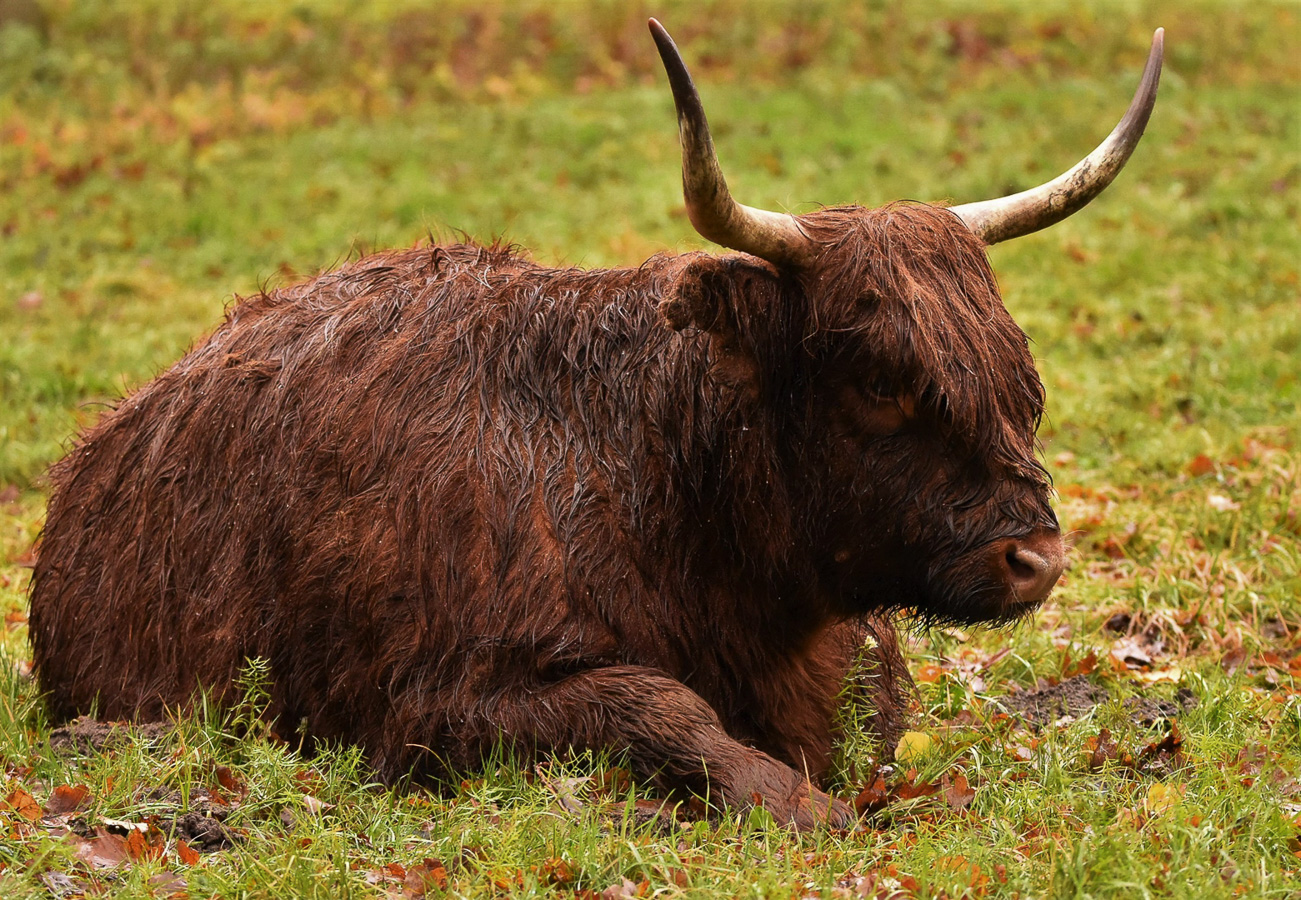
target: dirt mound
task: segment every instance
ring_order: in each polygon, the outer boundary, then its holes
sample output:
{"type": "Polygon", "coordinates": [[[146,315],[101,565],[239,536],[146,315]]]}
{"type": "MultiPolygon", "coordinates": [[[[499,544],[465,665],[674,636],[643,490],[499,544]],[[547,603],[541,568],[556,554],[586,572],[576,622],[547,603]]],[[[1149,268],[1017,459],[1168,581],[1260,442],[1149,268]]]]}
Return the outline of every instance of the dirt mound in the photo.
{"type": "Polygon", "coordinates": [[[1129,718],[1134,722],[1145,727],[1153,727],[1164,721],[1176,719],[1181,715],[1190,711],[1198,706],[1198,700],[1191,690],[1181,687],[1176,692],[1173,699],[1167,699],[1148,697],[1134,697],[1127,700],[1124,705],[1129,712],[1129,718]]]}
{"type": "MultiPolygon", "coordinates": [[[[1044,685],[1035,690],[1010,694],[998,699],[997,703],[1013,715],[1037,729],[1053,723],[1064,716],[1081,717],[1097,706],[1112,699],[1109,693],[1083,675],[1078,675],[1053,685],[1044,685]]],[[[1147,696],[1132,697],[1125,701],[1124,706],[1132,722],[1143,727],[1153,727],[1164,721],[1173,720],[1197,707],[1198,699],[1188,688],[1179,688],[1171,699],[1147,696]]]]}
{"type": "Polygon", "coordinates": [[[132,737],[147,740],[158,740],[171,733],[173,727],[164,723],[101,722],[86,716],[82,716],[54,730],[50,733],[50,747],[59,755],[85,754],[102,751],[124,743],[132,737]]]}
{"type": "Polygon", "coordinates": [[[160,831],[172,838],[185,840],[191,847],[200,852],[212,852],[227,849],[233,846],[235,842],[234,834],[223,824],[226,812],[219,808],[212,808],[211,814],[195,811],[188,812],[177,816],[169,821],[159,822],[160,831]]]}
{"type": "Polygon", "coordinates": [[[1006,695],[996,701],[1011,714],[1020,718],[1036,728],[1051,724],[1064,716],[1080,717],[1111,698],[1103,688],[1091,683],[1086,676],[1079,675],[1036,690],[1006,695]]]}

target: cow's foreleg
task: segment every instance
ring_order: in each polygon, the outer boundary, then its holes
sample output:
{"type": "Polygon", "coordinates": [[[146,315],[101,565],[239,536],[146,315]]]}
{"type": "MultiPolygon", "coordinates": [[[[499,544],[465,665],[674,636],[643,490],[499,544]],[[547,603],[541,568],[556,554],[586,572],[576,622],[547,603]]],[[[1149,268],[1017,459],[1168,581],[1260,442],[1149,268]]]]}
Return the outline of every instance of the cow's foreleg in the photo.
{"type": "Polygon", "coordinates": [[[760,803],[779,820],[807,830],[823,823],[838,828],[848,827],[856,819],[850,806],[816,789],[803,774],[763,752],[743,745],[726,734],[715,711],[695,692],[657,670],[630,666],[593,669],[532,690],[517,689],[495,696],[480,707],[484,721],[503,741],[527,752],[555,752],[570,749],[607,749],[627,752],[635,772],[668,790],[687,789],[742,810],[760,803]]]}

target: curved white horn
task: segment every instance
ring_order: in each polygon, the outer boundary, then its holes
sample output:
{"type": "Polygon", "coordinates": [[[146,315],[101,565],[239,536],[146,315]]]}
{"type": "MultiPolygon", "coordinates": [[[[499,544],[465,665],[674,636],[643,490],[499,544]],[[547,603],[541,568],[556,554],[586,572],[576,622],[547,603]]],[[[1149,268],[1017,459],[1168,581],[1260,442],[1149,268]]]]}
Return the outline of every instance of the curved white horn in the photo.
{"type": "Polygon", "coordinates": [[[697,231],[708,240],[764,259],[775,264],[799,266],[809,261],[815,246],[803,232],[794,216],[743,206],[732,199],[719,165],[700,98],[676,45],[660,23],[652,17],[648,24],[667,72],[677,111],[681,146],[684,196],[689,217],[697,231]]]}
{"type": "Polygon", "coordinates": [[[1141,138],[1155,102],[1162,63],[1164,29],[1158,28],[1154,35],[1150,52],[1138,89],[1124,117],[1107,138],[1088,156],[1067,172],[1040,186],[1009,196],[950,207],[969,229],[989,245],[1025,235],[1052,225],[1080,210],[1109,185],[1123,167],[1141,138]]]}

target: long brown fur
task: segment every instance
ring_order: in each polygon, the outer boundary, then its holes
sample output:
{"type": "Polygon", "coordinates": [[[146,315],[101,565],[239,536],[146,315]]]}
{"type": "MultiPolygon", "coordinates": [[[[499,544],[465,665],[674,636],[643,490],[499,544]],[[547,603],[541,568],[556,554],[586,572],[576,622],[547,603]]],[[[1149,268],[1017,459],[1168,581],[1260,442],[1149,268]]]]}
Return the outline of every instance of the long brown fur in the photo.
{"type": "Polygon", "coordinates": [[[54,488],[30,596],[36,669],[53,715],[158,718],[205,688],[225,697],[247,658],[271,661],[274,715],[315,739],[357,742],[385,780],[472,765],[500,741],[525,754],[589,747],[627,751],[637,772],[667,787],[706,790],[744,807],[756,791],[776,814],[802,824],[847,813],[806,782],[825,775],[834,745],[834,699],[865,636],[876,638],[875,729],[888,739],[901,728],[910,685],[888,616],[899,610],[938,620],[1006,619],[1006,588],[989,574],[985,548],[996,538],[1056,527],[1033,440],[1044,397],[1023,335],[1004,310],[982,247],[949,212],[920,205],[822,210],[801,220],[825,248],[816,268],[792,274],[745,255],[659,255],[637,268],[591,271],[539,267],[512,249],[461,244],[375,254],[302,284],[238,301],[212,336],[102,417],[52,473],[54,488]]]}

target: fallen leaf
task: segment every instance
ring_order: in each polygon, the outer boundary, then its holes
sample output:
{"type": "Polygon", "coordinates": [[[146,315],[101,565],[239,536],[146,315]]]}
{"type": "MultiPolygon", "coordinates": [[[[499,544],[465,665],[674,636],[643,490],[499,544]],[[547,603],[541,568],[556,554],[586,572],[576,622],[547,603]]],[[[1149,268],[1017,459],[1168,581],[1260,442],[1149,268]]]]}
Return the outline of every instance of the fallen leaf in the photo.
{"type": "Polygon", "coordinates": [[[1207,504],[1214,509],[1221,512],[1232,511],[1240,509],[1240,504],[1228,497],[1220,494],[1212,493],[1207,495],[1207,504]]]}
{"type": "Polygon", "coordinates": [[[1063,661],[1062,674],[1062,679],[1068,679],[1075,676],[1091,674],[1097,668],[1097,653],[1091,649],[1084,657],[1072,661],[1068,655],[1063,661]]]}
{"type": "Polygon", "coordinates": [[[603,890],[599,896],[604,900],[623,900],[623,898],[638,898],[648,896],[650,887],[648,879],[639,883],[633,882],[625,877],[621,879],[620,883],[612,885],[603,890]]]}
{"type": "Polygon", "coordinates": [[[976,793],[975,789],[970,787],[967,779],[964,773],[958,772],[950,779],[946,773],[941,779],[941,786],[944,797],[950,808],[956,811],[966,809],[973,801],[976,793]]]}
{"type": "Polygon", "coordinates": [[[199,853],[194,849],[183,839],[178,839],[175,846],[176,852],[182,863],[187,866],[197,865],[201,858],[199,853]]]}
{"type": "Polygon", "coordinates": [[[1189,473],[1195,477],[1199,477],[1210,474],[1215,471],[1215,466],[1210,457],[1204,454],[1199,454],[1190,462],[1187,468],[1189,473]]]}
{"type": "Polygon", "coordinates": [[[907,731],[901,737],[895,749],[895,757],[901,764],[908,765],[925,754],[930,748],[932,742],[931,737],[924,733],[913,731],[907,731]]]}
{"type": "Polygon", "coordinates": [[[928,662],[921,665],[918,669],[915,678],[916,681],[922,683],[934,683],[943,677],[944,671],[941,666],[933,662],[928,662]]]}
{"type": "Polygon", "coordinates": [[[578,879],[572,864],[565,860],[554,856],[544,861],[538,873],[545,884],[558,887],[566,887],[572,884],[578,879]]]}
{"type": "Polygon", "coordinates": [[[910,770],[910,776],[893,790],[897,798],[905,801],[933,795],[940,790],[940,785],[935,782],[920,782],[914,781],[916,771],[910,770]]]}
{"type": "Polygon", "coordinates": [[[1104,727],[1100,731],[1098,735],[1086,741],[1085,748],[1089,752],[1088,765],[1090,769],[1095,771],[1103,768],[1108,762],[1117,761],[1124,765],[1132,765],[1133,760],[1131,755],[1119,747],[1113,739],[1110,730],[1104,727]]]}
{"type": "Polygon", "coordinates": [[[84,785],[70,786],[61,784],[54,789],[45,808],[45,815],[55,816],[80,810],[90,802],[90,790],[84,785]]]}
{"type": "Polygon", "coordinates": [[[309,813],[315,817],[319,817],[324,813],[334,808],[334,804],[324,802],[313,796],[308,794],[303,794],[303,800],[304,804],[309,813]]]}
{"type": "Polygon", "coordinates": [[[76,850],[76,857],[92,868],[101,869],[111,869],[129,863],[130,858],[125,838],[107,831],[102,827],[96,827],[94,837],[81,843],[76,850]]]}
{"type": "Polygon", "coordinates": [[[30,794],[21,788],[15,788],[6,798],[4,802],[6,807],[25,819],[35,821],[41,818],[43,814],[42,809],[30,794]]]}
{"type": "Polygon", "coordinates": [[[85,883],[78,879],[73,878],[65,873],[57,871],[47,871],[41,875],[40,879],[55,898],[73,895],[84,895],[86,888],[85,883]]]}
{"type": "Polygon", "coordinates": [[[425,897],[430,889],[445,890],[448,883],[448,876],[445,868],[440,860],[430,858],[426,858],[423,862],[411,867],[407,870],[404,882],[403,896],[412,900],[425,897]]]}
{"type": "Polygon", "coordinates": [[[187,881],[173,871],[163,871],[151,877],[148,883],[154,890],[159,891],[170,897],[187,897],[187,881]]]}
{"type": "Polygon", "coordinates": [[[1110,652],[1111,657],[1124,666],[1130,668],[1146,668],[1151,666],[1153,660],[1140,640],[1134,637],[1127,637],[1115,642],[1110,652]]]}
{"type": "Polygon", "coordinates": [[[222,765],[216,767],[214,774],[222,788],[241,799],[248,794],[247,785],[235,775],[229,767],[222,765]]]}
{"type": "Polygon", "coordinates": [[[1165,669],[1146,671],[1136,671],[1131,674],[1135,680],[1150,684],[1162,682],[1177,683],[1181,681],[1183,677],[1182,671],[1179,667],[1175,666],[1165,669]]]}
{"type": "Polygon", "coordinates": [[[1182,796],[1181,786],[1175,786],[1160,782],[1155,782],[1149,786],[1144,802],[1144,810],[1150,816],[1159,816],[1169,811],[1178,805],[1182,796]]]}
{"type": "Polygon", "coordinates": [[[1170,724],[1170,732],[1161,740],[1147,745],[1140,753],[1136,763],[1137,770],[1146,774],[1161,776],[1168,775],[1184,767],[1188,761],[1182,749],[1183,739],[1176,721],[1172,720],[1170,724]]]}
{"type": "Polygon", "coordinates": [[[110,831],[117,832],[121,832],[123,836],[133,831],[144,831],[148,829],[148,825],[143,822],[134,822],[126,820],[117,820],[106,818],[101,823],[110,831]]]}
{"type": "Polygon", "coordinates": [[[1229,674],[1233,674],[1242,664],[1246,660],[1247,652],[1244,647],[1238,646],[1226,652],[1221,658],[1220,665],[1229,674]]]}
{"type": "Polygon", "coordinates": [[[131,859],[135,861],[157,859],[161,857],[164,851],[164,846],[161,840],[161,836],[155,833],[153,841],[148,831],[132,830],[126,838],[126,850],[131,859]]]}
{"type": "Polygon", "coordinates": [[[625,796],[631,789],[633,784],[632,774],[628,769],[620,767],[610,767],[599,772],[594,776],[593,785],[593,791],[601,791],[612,796],[619,797],[625,796]]]}
{"type": "Polygon", "coordinates": [[[368,884],[375,885],[386,883],[394,883],[403,884],[408,874],[406,868],[399,863],[389,863],[378,869],[372,869],[367,871],[365,879],[368,884]]]}
{"type": "Polygon", "coordinates": [[[543,772],[539,772],[542,778],[543,783],[552,793],[555,797],[557,806],[563,811],[573,814],[581,812],[585,805],[579,794],[578,789],[592,781],[591,777],[553,777],[543,772]]]}
{"type": "Polygon", "coordinates": [[[1142,813],[1133,807],[1122,807],[1117,810],[1117,815],[1114,826],[1119,827],[1132,826],[1136,828],[1141,827],[1144,821],[1144,817],[1142,813]]]}
{"type": "Polygon", "coordinates": [[[872,781],[857,796],[854,801],[854,807],[859,816],[866,814],[870,815],[883,809],[888,804],[888,793],[883,774],[878,771],[872,781]]]}

